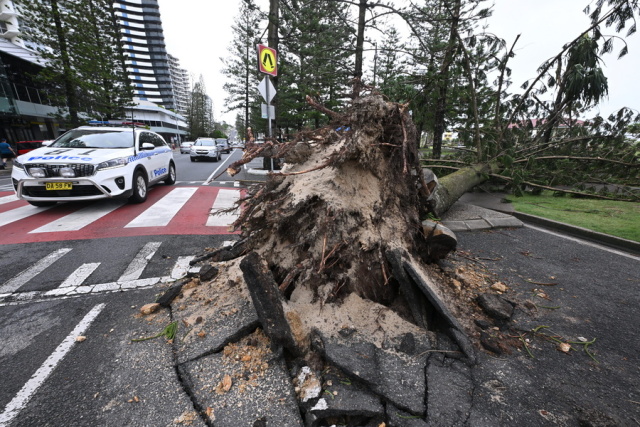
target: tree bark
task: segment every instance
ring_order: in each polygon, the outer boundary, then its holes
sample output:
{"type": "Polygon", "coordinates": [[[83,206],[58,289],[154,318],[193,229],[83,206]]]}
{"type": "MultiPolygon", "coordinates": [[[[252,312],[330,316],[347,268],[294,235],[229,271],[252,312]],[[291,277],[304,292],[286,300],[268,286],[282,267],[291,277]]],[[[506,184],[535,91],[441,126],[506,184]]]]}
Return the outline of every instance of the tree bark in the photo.
{"type": "Polygon", "coordinates": [[[441,158],[441,153],[442,139],[445,128],[445,123],[448,89],[450,82],[450,68],[453,62],[457,47],[457,35],[460,18],[461,0],[456,0],[451,16],[451,24],[448,43],[445,53],[445,56],[439,73],[438,84],[439,87],[434,122],[433,157],[437,159],[441,158]]]}
{"type": "Polygon", "coordinates": [[[436,188],[433,198],[435,203],[434,210],[436,215],[439,216],[443,214],[465,193],[469,191],[474,187],[482,183],[488,179],[489,175],[500,172],[501,168],[498,162],[492,162],[473,165],[459,170],[451,174],[445,176],[439,179],[439,184],[436,188]]]}
{"type": "Polygon", "coordinates": [[[354,98],[358,98],[362,84],[361,80],[363,73],[362,71],[363,63],[364,37],[367,0],[359,0],[359,14],[357,31],[356,46],[355,63],[354,76],[355,80],[354,85],[354,98]]]}
{"type": "Polygon", "coordinates": [[[52,9],[52,13],[56,30],[56,36],[58,40],[63,69],[62,77],[66,95],[71,127],[77,127],[79,124],[78,109],[78,101],[75,90],[75,86],[73,82],[73,74],[66,35],[63,28],[60,10],[57,0],[52,0],[50,3],[52,9]]]}
{"type": "MultiPolygon", "coordinates": [[[[279,29],[279,0],[270,0],[269,20],[268,29],[268,45],[278,52],[279,46],[279,37],[278,33],[279,29]]],[[[278,84],[278,76],[272,76],[270,78],[277,94],[278,84]]],[[[276,136],[278,126],[277,117],[277,113],[275,118],[273,116],[273,129],[276,129],[276,136]]],[[[278,96],[275,97],[276,110],[278,110],[278,96]]],[[[280,64],[278,64],[279,69],[280,64]]]]}

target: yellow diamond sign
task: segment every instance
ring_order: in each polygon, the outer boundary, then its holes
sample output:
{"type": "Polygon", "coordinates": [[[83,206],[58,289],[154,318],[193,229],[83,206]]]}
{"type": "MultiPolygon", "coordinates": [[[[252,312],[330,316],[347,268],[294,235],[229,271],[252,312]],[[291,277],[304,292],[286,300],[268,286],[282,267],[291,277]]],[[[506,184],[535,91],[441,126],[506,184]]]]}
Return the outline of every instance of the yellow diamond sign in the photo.
{"type": "Polygon", "coordinates": [[[257,47],[258,48],[259,66],[260,72],[268,74],[273,76],[277,76],[277,54],[276,50],[260,44],[258,44],[257,47]]]}

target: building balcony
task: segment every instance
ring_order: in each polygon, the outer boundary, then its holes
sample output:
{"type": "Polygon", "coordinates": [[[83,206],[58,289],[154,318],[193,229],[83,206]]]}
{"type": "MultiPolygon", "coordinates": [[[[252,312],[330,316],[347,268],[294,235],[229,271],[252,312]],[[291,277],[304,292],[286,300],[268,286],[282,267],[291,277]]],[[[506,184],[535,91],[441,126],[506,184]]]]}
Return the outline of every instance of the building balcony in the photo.
{"type": "Polygon", "coordinates": [[[8,29],[0,28],[0,38],[8,39],[12,39],[18,36],[22,33],[18,30],[16,29],[8,29]]]}
{"type": "Polygon", "coordinates": [[[0,9],[0,21],[7,21],[12,20],[10,19],[14,17],[18,14],[13,10],[5,8],[1,8],[3,9],[0,9]]]}

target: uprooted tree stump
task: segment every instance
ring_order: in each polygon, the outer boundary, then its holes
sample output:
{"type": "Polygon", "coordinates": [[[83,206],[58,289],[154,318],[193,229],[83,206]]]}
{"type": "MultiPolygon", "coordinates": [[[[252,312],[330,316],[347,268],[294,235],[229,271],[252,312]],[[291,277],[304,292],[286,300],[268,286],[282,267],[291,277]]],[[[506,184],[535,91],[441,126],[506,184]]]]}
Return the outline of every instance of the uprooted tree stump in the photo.
{"type": "Polygon", "coordinates": [[[364,298],[390,305],[398,297],[397,286],[390,286],[389,265],[384,255],[388,249],[402,248],[410,253],[426,254],[426,240],[421,228],[420,213],[425,213],[428,191],[421,183],[422,173],[415,144],[415,129],[405,106],[384,101],[380,96],[357,99],[348,113],[334,116],[335,125],[312,132],[302,133],[292,142],[281,146],[278,156],[286,159],[281,173],[271,174],[267,183],[243,200],[244,212],[235,224],[250,241],[248,247],[265,259],[280,283],[289,278],[289,290],[296,286],[308,286],[323,300],[334,300],[353,292],[364,298]]]}
{"type": "MultiPolygon", "coordinates": [[[[286,160],[280,172],[270,174],[265,184],[251,187],[238,203],[242,213],[234,225],[241,233],[236,243],[191,260],[192,266],[206,261],[201,278],[218,271],[215,280],[182,284],[170,288],[162,300],[170,302],[182,288],[175,314],[188,328],[197,325],[199,332],[189,330],[177,341],[178,369],[187,384],[197,380],[208,365],[212,376],[225,357],[242,363],[231,372],[240,385],[223,384],[219,400],[195,386],[194,401],[203,408],[202,419],[209,419],[214,410],[222,425],[238,425],[236,397],[255,402],[274,381],[261,380],[258,374],[247,377],[247,373],[259,366],[264,375],[285,369],[278,364],[284,360],[296,397],[295,418],[303,414],[305,426],[346,425],[405,425],[408,418],[428,419],[441,426],[457,423],[436,418],[439,410],[430,396],[459,392],[465,403],[468,395],[455,380],[452,386],[439,374],[452,365],[464,382],[477,359],[469,336],[479,337],[472,324],[483,320],[483,328],[506,323],[504,308],[515,308],[506,298],[483,298],[476,306],[475,295],[487,283],[481,274],[477,286],[470,286],[476,275],[465,275],[465,268],[456,266],[455,256],[436,267],[430,264],[447,256],[456,246],[455,234],[428,218],[455,199],[460,186],[440,198],[433,186],[436,180],[420,168],[414,127],[405,106],[385,101],[380,95],[355,99],[345,114],[332,113],[310,99],[310,103],[333,118],[330,127],[300,133],[289,143],[248,145],[243,158],[229,167],[231,175],[243,164],[265,153],[286,160]],[[481,313],[481,308],[495,319],[495,323],[481,313]],[[427,416],[428,404],[436,407],[427,416]]],[[[281,420],[279,406],[265,416],[261,410],[250,413],[281,425],[295,425],[281,420]]],[[[269,395],[272,401],[286,401],[292,387],[269,395]]],[[[469,175],[475,179],[485,171],[476,170],[469,175]]],[[[489,336],[481,344],[487,347],[493,337],[489,336]]],[[[464,420],[465,410],[456,409],[464,420]]]]}
{"type": "MultiPolygon", "coordinates": [[[[242,239],[240,247],[227,252],[236,254],[255,252],[253,259],[264,260],[283,295],[290,295],[296,289],[302,287],[312,292],[318,304],[339,302],[352,293],[360,297],[392,308],[405,318],[422,327],[433,317],[434,304],[429,304],[429,296],[402,282],[406,275],[393,270],[393,260],[387,256],[391,253],[404,253],[404,263],[422,264],[442,258],[455,247],[455,238],[424,226],[422,221],[432,209],[429,199],[434,187],[425,180],[416,145],[416,130],[405,105],[385,101],[381,96],[372,95],[354,100],[347,112],[340,114],[328,110],[308,98],[309,103],[332,117],[332,124],[319,130],[300,132],[292,142],[276,145],[268,142],[262,146],[248,149],[243,159],[227,169],[232,174],[243,164],[267,150],[277,157],[286,159],[281,173],[270,174],[265,185],[253,187],[241,201],[243,213],[233,226],[241,230],[242,239]]],[[[262,286],[245,275],[248,286],[262,286]]]]}

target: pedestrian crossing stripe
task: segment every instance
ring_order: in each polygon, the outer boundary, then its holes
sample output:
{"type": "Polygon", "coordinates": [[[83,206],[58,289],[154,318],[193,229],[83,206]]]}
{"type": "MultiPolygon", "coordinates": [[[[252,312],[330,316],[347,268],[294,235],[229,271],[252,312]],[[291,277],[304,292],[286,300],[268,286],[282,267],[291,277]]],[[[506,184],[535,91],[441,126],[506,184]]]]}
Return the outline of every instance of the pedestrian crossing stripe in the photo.
{"type": "Polygon", "coordinates": [[[7,244],[147,235],[197,235],[230,234],[229,227],[239,216],[239,210],[221,213],[221,210],[233,208],[235,203],[242,197],[242,190],[225,188],[196,186],[175,187],[163,186],[155,186],[150,189],[147,201],[141,204],[129,204],[124,201],[112,199],[87,202],[60,203],[52,207],[36,207],[17,199],[12,193],[0,193],[0,244],[7,244]]]}
{"type": "Polygon", "coordinates": [[[116,292],[152,287],[164,283],[172,283],[185,277],[194,268],[189,265],[194,256],[182,256],[178,257],[168,276],[142,278],[143,272],[162,244],[161,242],[148,242],[141,248],[116,281],[112,282],[94,284],[90,284],[90,276],[101,264],[100,262],[92,263],[84,263],[77,268],[54,289],[38,291],[20,292],[20,288],[27,285],[38,276],[70,252],[72,248],[59,248],[27,268],[5,283],[0,283],[0,306],[17,304],[37,300],[44,300],[53,298],[79,296],[83,295],[116,292]]]}

